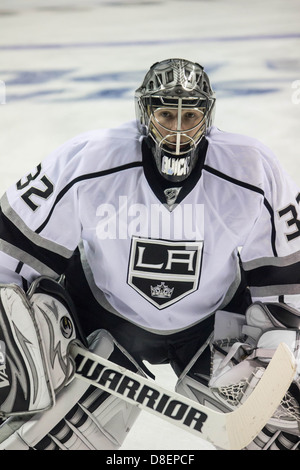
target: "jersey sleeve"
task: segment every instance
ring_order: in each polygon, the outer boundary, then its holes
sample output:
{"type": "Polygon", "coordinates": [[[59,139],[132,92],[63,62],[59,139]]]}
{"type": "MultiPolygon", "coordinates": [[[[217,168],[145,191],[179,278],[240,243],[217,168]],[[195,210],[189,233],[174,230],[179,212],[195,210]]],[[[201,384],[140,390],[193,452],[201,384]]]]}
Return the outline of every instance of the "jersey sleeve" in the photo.
{"type": "Polygon", "coordinates": [[[263,181],[263,196],[260,213],[241,251],[241,258],[243,267],[246,273],[248,284],[250,288],[253,300],[272,301],[282,301],[296,308],[300,309],[300,189],[290,176],[283,169],[275,156],[267,149],[262,150],[264,172],[263,181]]]}
{"type": "Polygon", "coordinates": [[[0,216],[0,283],[16,283],[20,284],[25,280],[30,282],[40,275],[46,275],[52,277],[57,277],[65,271],[68,262],[80,240],[81,228],[78,212],[77,202],[76,185],[72,183],[80,173],[82,167],[81,160],[82,151],[86,144],[79,139],[68,142],[60,147],[29,173],[23,177],[8,189],[1,199],[0,216]]]}

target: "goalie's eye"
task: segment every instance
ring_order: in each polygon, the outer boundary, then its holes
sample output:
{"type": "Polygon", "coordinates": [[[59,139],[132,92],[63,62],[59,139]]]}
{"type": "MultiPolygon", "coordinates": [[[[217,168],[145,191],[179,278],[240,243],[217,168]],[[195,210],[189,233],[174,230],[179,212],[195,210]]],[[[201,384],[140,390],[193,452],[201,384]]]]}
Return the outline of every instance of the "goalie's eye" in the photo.
{"type": "Polygon", "coordinates": [[[194,109],[196,110],[191,110],[183,111],[182,114],[182,122],[191,123],[194,125],[195,125],[201,122],[204,116],[204,115],[203,111],[199,109],[194,109]]]}
{"type": "Polygon", "coordinates": [[[177,112],[173,110],[162,109],[155,111],[155,118],[161,123],[171,121],[177,119],[177,112]]]}

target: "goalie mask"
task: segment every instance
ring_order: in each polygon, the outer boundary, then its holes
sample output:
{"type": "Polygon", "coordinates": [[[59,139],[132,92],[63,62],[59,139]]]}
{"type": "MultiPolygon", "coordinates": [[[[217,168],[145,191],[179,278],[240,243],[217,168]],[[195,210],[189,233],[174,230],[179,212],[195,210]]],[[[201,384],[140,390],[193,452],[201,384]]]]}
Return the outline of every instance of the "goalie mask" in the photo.
{"type": "Polygon", "coordinates": [[[197,149],[201,140],[206,133],[208,128],[212,125],[215,105],[215,95],[211,87],[209,79],[202,66],[196,63],[181,59],[169,59],[154,64],[147,73],[142,84],[135,92],[136,116],[141,133],[147,136],[157,168],[160,174],[167,179],[174,182],[180,182],[189,176],[197,161],[197,149]]]}

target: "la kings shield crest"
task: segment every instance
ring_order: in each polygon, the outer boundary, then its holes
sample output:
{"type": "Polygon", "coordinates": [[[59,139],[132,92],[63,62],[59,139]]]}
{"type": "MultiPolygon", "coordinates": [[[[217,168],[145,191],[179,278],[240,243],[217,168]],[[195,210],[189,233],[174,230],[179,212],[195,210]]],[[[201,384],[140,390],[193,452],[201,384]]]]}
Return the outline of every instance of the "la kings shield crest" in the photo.
{"type": "Polygon", "coordinates": [[[127,283],[148,301],[160,309],[166,308],[194,291],[198,288],[201,268],[203,245],[203,241],[173,241],[132,237],[127,283]]]}

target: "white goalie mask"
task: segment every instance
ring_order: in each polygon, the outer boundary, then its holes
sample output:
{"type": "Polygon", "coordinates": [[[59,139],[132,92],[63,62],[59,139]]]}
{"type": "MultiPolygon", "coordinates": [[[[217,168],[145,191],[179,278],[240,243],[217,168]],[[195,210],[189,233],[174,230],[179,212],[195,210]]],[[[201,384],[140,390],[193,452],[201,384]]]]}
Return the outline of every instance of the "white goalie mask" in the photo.
{"type": "Polygon", "coordinates": [[[169,59],[154,64],[147,73],[142,84],[135,92],[136,114],[137,120],[141,133],[148,137],[157,168],[160,174],[168,180],[176,182],[181,181],[188,177],[195,166],[197,159],[197,148],[201,140],[205,135],[208,128],[212,125],[215,105],[215,95],[207,75],[201,65],[182,59],[169,59]]]}

